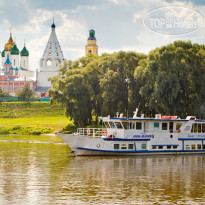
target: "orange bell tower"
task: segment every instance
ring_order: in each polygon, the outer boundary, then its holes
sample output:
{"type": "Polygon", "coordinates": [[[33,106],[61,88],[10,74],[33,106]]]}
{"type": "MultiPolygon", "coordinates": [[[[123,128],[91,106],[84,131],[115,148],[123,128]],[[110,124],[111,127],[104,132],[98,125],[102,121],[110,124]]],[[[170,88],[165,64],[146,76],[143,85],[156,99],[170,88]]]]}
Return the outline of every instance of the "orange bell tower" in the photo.
{"type": "Polygon", "coordinates": [[[98,47],[96,43],[97,39],[96,41],[95,34],[95,30],[91,29],[90,31],[89,29],[89,37],[87,41],[87,45],[85,47],[85,56],[86,56],[91,53],[94,55],[98,55],[98,47]]]}

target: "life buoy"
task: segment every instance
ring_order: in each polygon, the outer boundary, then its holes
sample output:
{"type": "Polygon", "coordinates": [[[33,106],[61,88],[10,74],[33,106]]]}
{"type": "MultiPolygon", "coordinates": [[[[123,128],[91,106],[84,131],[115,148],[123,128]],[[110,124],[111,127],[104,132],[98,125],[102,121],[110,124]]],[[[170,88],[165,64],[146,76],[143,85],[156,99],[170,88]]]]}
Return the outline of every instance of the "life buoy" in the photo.
{"type": "Polygon", "coordinates": [[[103,136],[106,136],[108,134],[106,129],[103,129],[101,132],[102,137],[103,136]]]}
{"type": "Polygon", "coordinates": [[[90,134],[90,129],[88,127],[87,132],[88,137],[90,134]]]}

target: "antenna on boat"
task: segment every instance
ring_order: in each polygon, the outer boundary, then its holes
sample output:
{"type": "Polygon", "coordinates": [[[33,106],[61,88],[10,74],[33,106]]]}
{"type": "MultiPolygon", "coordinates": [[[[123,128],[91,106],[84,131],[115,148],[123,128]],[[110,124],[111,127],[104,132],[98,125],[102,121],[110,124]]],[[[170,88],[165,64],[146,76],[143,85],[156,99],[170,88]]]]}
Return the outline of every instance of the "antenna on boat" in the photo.
{"type": "Polygon", "coordinates": [[[137,118],[137,114],[139,109],[137,107],[136,110],[132,113],[134,113],[133,118],[133,119],[137,118]]]}
{"type": "Polygon", "coordinates": [[[139,109],[140,103],[139,101],[139,104],[135,111],[132,113],[134,113],[133,118],[137,118],[137,114],[139,109]]]}

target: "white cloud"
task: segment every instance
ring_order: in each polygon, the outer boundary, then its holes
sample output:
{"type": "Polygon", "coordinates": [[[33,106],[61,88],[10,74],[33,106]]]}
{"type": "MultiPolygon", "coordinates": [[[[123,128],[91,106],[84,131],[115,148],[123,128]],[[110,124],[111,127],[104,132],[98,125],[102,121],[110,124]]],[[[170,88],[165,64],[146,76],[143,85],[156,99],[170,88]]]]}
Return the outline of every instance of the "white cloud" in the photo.
{"type": "Polygon", "coordinates": [[[35,16],[32,17],[29,22],[20,29],[15,31],[18,33],[25,32],[29,33],[33,35],[32,39],[28,41],[27,46],[30,53],[30,66],[31,70],[39,68],[39,61],[42,56],[44,50],[50,35],[51,31],[52,17],[57,16],[60,25],[56,24],[56,33],[65,57],[67,59],[71,59],[73,60],[80,57],[84,54],[84,47],[86,43],[87,35],[87,31],[84,25],[86,23],[69,19],[68,15],[61,11],[57,11],[53,12],[46,10],[38,10],[35,16]],[[47,24],[47,28],[44,24],[47,22],[50,22],[50,24],[47,24]]]}
{"type": "Polygon", "coordinates": [[[9,38],[9,27],[13,26],[13,36],[16,36],[17,44],[20,50],[23,46],[23,40],[26,39],[26,45],[30,53],[30,67],[34,69],[38,68],[40,59],[47,43],[51,30],[50,26],[52,22],[53,17],[55,17],[56,33],[66,59],[74,60],[80,57],[84,56],[85,48],[88,36],[88,26],[95,25],[99,49],[99,53],[112,53],[120,50],[142,52],[146,53],[155,48],[170,43],[176,40],[191,40],[195,43],[204,43],[205,39],[204,34],[205,28],[204,24],[196,33],[184,36],[173,37],[157,34],[146,29],[143,25],[143,19],[148,12],[163,6],[175,5],[186,6],[193,8],[201,13],[205,13],[205,6],[197,6],[191,2],[180,1],[150,0],[149,2],[142,0],[100,0],[95,3],[81,3],[65,1],[60,8],[57,2],[44,1],[40,3],[35,1],[27,0],[13,0],[12,6],[13,10],[16,6],[14,18],[10,12],[5,13],[5,7],[9,3],[5,0],[0,0],[0,13],[2,17],[1,22],[1,40],[0,44],[2,49],[4,44],[9,38]],[[24,15],[25,19],[21,20],[24,15]],[[19,17],[17,21],[15,17],[19,17]],[[56,9],[57,5],[59,9],[56,9]]]}

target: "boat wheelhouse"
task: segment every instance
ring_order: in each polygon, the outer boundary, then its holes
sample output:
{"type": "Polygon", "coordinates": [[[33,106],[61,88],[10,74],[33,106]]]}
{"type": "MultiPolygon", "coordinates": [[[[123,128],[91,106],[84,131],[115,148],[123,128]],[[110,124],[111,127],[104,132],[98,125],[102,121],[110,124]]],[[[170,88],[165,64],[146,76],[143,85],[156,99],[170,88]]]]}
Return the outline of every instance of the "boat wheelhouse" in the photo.
{"type": "Polygon", "coordinates": [[[123,155],[156,154],[175,154],[198,153],[205,153],[205,120],[198,120],[193,116],[189,116],[185,119],[180,119],[175,116],[162,116],[161,114],[157,114],[154,118],[145,118],[143,113],[141,117],[137,117],[137,109],[134,113],[133,118],[125,118],[122,114],[116,118],[108,116],[100,118],[104,124],[104,128],[79,128],[75,134],[59,134],[77,156],[82,155],[123,155]]]}

